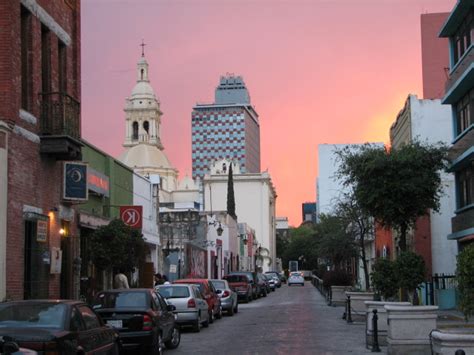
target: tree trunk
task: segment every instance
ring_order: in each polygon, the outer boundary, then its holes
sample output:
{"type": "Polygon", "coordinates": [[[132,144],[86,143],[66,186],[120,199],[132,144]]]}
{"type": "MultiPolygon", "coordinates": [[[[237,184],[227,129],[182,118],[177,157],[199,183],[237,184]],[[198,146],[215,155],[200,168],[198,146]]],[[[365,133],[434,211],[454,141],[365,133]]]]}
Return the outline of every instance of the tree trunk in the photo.
{"type": "Polygon", "coordinates": [[[407,251],[407,246],[406,239],[408,227],[408,225],[404,223],[404,224],[401,225],[400,232],[400,236],[399,247],[402,252],[407,251]]]}
{"type": "Polygon", "coordinates": [[[365,282],[365,287],[366,291],[369,291],[370,287],[370,277],[369,275],[367,262],[366,258],[366,254],[364,244],[365,238],[361,233],[360,239],[361,257],[363,266],[365,282]]]}

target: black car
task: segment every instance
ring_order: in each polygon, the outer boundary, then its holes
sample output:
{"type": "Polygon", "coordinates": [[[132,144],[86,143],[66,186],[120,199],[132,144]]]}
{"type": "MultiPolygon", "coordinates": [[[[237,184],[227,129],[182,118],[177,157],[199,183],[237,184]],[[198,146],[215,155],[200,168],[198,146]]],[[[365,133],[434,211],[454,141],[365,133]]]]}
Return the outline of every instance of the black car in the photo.
{"type": "Polygon", "coordinates": [[[93,303],[93,309],[103,320],[107,324],[112,326],[119,331],[122,347],[126,350],[130,349],[139,350],[141,354],[147,353],[152,354],[161,354],[163,350],[163,344],[170,349],[178,347],[180,340],[180,329],[175,323],[175,316],[173,312],[176,308],[172,305],[168,305],[163,297],[152,289],[117,289],[98,293],[93,303]]]}
{"type": "Polygon", "coordinates": [[[270,286],[267,280],[262,273],[258,273],[257,276],[257,280],[259,288],[260,286],[260,291],[259,295],[264,297],[268,296],[267,295],[271,290],[270,291],[270,286]]]}
{"type": "Polygon", "coordinates": [[[23,348],[34,350],[40,353],[53,354],[118,354],[120,350],[120,341],[118,332],[103,323],[87,304],[79,301],[67,300],[28,300],[0,303],[0,337],[13,341],[23,348]]]}

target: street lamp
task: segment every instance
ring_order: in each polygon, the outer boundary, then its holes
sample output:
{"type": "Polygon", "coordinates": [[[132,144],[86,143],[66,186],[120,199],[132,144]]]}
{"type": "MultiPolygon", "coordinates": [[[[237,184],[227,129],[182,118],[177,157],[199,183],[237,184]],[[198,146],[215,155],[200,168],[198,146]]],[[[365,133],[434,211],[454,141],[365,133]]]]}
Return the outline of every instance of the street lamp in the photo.
{"type": "Polygon", "coordinates": [[[217,234],[218,236],[222,236],[223,232],[223,229],[221,223],[215,220],[211,222],[208,222],[208,225],[211,225],[215,227],[217,225],[218,225],[216,229],[217,234]]]}

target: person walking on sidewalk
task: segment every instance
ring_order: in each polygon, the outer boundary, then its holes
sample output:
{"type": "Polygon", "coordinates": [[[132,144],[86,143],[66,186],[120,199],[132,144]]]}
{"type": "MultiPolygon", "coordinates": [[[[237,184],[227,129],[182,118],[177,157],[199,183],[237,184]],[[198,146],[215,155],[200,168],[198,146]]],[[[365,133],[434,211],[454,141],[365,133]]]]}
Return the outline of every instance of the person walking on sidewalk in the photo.
{"type": "Polygon", "coordinates": [[[114,288],[119,289],[128,289],[129,287],[127,276],[124,274],[124,270],[122,269],[120,269],[118,274],[115,275],[114,280],[114,288]]]}

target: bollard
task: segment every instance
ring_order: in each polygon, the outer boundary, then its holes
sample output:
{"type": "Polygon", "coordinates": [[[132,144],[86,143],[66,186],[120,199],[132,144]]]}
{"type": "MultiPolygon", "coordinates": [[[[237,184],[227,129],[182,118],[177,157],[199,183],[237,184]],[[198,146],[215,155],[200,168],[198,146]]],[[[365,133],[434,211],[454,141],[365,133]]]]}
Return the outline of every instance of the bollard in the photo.
{"type": "Polygon", "coordinates": [[[352,322],[351,311],[351,305],[350,296],[347,296],[347,323],[352,323],[353,321],[352,322]]]}
{"type": "Polygon", "coordinates": [[[381,352],[378,341],[378,322],[377,309],[374,309],[373,312],[372,324],[373,326],[373,344],[371,353],[372,352],[381,352]]]}
{"type": "Polygon", "coordinates": [[[466,355],[465,351],[461,349],[460,349],[456,351],[455,354],[456,355],[466,355]]]}

